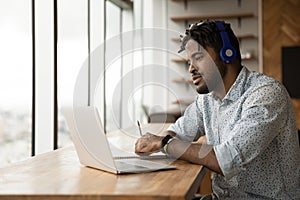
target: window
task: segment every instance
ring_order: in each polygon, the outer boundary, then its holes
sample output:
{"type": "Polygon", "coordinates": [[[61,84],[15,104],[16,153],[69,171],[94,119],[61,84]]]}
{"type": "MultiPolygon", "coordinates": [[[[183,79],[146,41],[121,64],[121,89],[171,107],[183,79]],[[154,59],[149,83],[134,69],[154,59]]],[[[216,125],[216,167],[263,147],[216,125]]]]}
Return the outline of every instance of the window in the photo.
{"type": "Polygon", "coordinates": [[[8,1],[0,1],[0,52],[1,56],[0,73],[0,89],[1,93],[0,104],[0,166],[13,162],[19,161],[30,157],[31,153],[31,125],[32,95],[32,52],[31,5],[31,1],[27,0],[12,0],[8,1]]]}
{"type": "MultiPolygon", "coordinates": [[[[122,63],[126,62],[122,56],[108,63],[107,71],[105,71],[105,87],[103,87],[99,98],[95,99],[94,94],[94,88],[103,77],[98,77],[96,72],[104,70],[104,65],[99,65],[103,60],[104,55],[97,54],[97,50],[104,46],[104,37],[109,42],[111,38],[115,38],[120,39],[120,34],[124,31],[132,30],[133,19],[132,16],[132,9],[128,6],[125,10],[116,4],[117,1],[100,1],[87,1],[77,0],[75,1],[67,0],[58,3],[59,10],[58,31],[58,74],[59,124],[58,128],[59,132],[58,139],[59,147],[65,146],[71,143],[68,128],[64,119],[60,111],[61,107],[66,104],[72,104],[73,92],[74,87],[79,71],[86,65],[88,73],[83,75],[84,79],[89,81],[88,88],[84,89],[86,93],[83,101],[90,105],[100,107],[100,111],[101,118],[105,126],[106,131],[111,131],[117,128],[114,117],[112,114],[112,109],[113,105],[112,100],[115,90],[114,90],[126,70],[122,63]],[[104,17],[103,13],[107,14],[104,17]]],[[[122,107],[121,103],[122,90],[116,95],[119,97],[117,106],[122,107]]],[[[118,123],[122,123],[122,109],[118,114],[117,119],[118,123]]],[[[114,50],[120,55],[123,53],[120,47],[114,50]]],[[[126,59],[128,64],[131,59],[126,59]]]]}
{"type": "Polygon", "coordinates": [[[72,104],[73,92],[76,79],[80,69],[88,56],[88,5],[87,1],[79,0],[64,0],[62,1],[58,1],[58,75],[58,92],[57,96],[58,100],[58,147],[62,147],[71,144],[71,140],[68,128],[61,111],[62,106],[72,104]]]}
{"type": "MultiPolygon", "coordinates": [[[[117,124],[121,123],[121,111],[115,116],[112,107],[115,106],[120,107],[119,101],[114,101],[118,104],[113,106],[113,96],[115,95],[121,99],[121,90],[117,90],[118,94],[113,94],[116,92],[115,88],[116,88],[121,79],[122,73],[122,57],[117,58],[113,58],[112,63],[106,63],[105,81],[106,113],[106,131],[111,131],[117,129],[117,124]]],[[[116,51],[118,56],[122,55],[121,51],[121,47],[120,43],[122,42],[119,37],[122,31],[121,25],[122,21],[121,17],[122,13],[121,8],[117,6],[109,1],[106,1],[106,14],[107,12],[106,21],[106,39],[108,42],[107,46],[110,47],[110,42],[116,42],[116,48],[112,49],[111,48],[108,50],[116,51]]],[[[122,110],[117,109],[120,111],[122,110]]]]}
{"type": "MultiPolygon", "coordinates": [[[[100,1],[68,0],[58,1],[20,0],[0,1],[0,38],[1,46],[0,89],[1,93],[0,106],[0,166],[12,162],[18,161],[40,153],[52,150],[57,147],[62,147],[71,144],[69,132],[61,112],[62,105],[72,104],[74,85],[79,71],[89,56],[98,46],[103,44],[104,39],[119,35],[124,31],[133,30],[132,6],[122,7],[123,1],[116,0],[110,1],[106,0],[100,1]]],[[[111,63],[106,75],[106,86],[105,95],[108,103],[104,105],[103,99],[99,99],[100,104],[108,111],[112,108],[113,104],[111,100],[114,92],[111,87],[115,87],[125,73],[132,69],[132,54],[115,60],[111,63]]],[[[117,121],[121,123],[125,121],[123,103],[119,101],[121,108],[117,121]]],[[[113,123],[107,123],[108,131],[116,128],[113,123]]],[[[88,90],[87,100],[93,98],[93,91],[88,90]]],[[[104,112],[106,118],[110,121],[111,117],[110,112],[104,112]]],[[[86,74],[90,83],[93,78],[93,74],[86,74]]],[[[90,104],[99,104],[96,102],[86,101],[90,104]]],[[[118,95],[122,100],[122,91],[118,95]]],[[[122,48],[118,49],[122,56],[122,48]]],[[[131,108],[133,114],[135,109],[131,108]]]]}
{"type": "MultiPolygon", "coordinates": [[[[95,105],[100,104],[96,101],[106,101],[100,108],[101,117],[104,125],[105,131],[108,132],[121,128],[128,127],[128,112],[132,113],[134,109],[131,104],[124,100],[124,90],[130,90],[130,88],[124,86],[122,81],[124,76],[133,69],[132,59],[134,58],[132,54],[125,55],[123,51],[123,33],[133,30],[133,13],[130,7],[123,8],[116,5],[116,1],[106,1],[105,36],[106,40],[105,45],[105,73],[100,75],[99,79],[103,81],[103,91],[100,92],[99,98],[95,98],[95,105]],[[104,100],[102,97],[104,94],[104,100]]],[[[126,85],[130,87],[130,83],[126,85]]]]}

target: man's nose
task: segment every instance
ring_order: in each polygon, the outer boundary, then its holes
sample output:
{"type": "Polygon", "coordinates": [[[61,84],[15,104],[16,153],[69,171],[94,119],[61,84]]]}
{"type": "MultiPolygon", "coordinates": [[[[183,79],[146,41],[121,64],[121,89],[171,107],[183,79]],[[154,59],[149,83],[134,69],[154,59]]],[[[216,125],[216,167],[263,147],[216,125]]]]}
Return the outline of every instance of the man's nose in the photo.
{"type": "Polygon", "coordinates": [[[189,73],[194,73],[192,72],[196,70],[196,69],[192,62],[189,64],[189,73]]]}

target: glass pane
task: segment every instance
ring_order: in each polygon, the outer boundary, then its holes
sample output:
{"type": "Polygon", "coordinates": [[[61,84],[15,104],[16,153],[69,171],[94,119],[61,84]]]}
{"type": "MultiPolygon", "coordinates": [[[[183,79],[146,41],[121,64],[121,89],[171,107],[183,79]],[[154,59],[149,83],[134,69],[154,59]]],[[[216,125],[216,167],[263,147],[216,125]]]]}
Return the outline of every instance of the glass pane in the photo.
{"type": "MultiPolygon", "coordinates": [[[[120,105],[113,105],[112,101],[113,99],[113,95],[116,95],[121,98],[121,94],[114,94],[117,85],[121,79],[121,57],[114,59],[112,63],[106,63],[107,70],[105,75],[106,77],[106,90],[105,88],[106,94],[106,131],[109,132],[118,128],[116,125],[121,123],[121,112],[115,114],[112,110],[112,106],[120,107],[120,105]]],[[[119,36],[121,30],[120,23],[121,9],[114,4],[109,1],[106,1],[106,14],[107,12],[106,21],[106,39],[108,42],[116,40],[119,40],[119,37],[113,38],[114,37],[119,36]]],[[[114,50],[112,51],[120,52],[118,55],[121,55],[121,51],[120,46],[117,42],[116,48],[108,50],[106,53],[111,53],[108,51],[114,50]]],[[[107,44],[107,46],[111,47],[111,44],[107,44]]]]}
{"type": "Polygon", "coordinates": [[[61,107],[64,105],[71,105],[72,103],[73,93],[75,81],[78,73],[81,67],[86,59],[88,55],[88,13],[87,15],[88,8],[87,1],[77,0],[64,0],[62,1],[58,1],[58,71],[58,102],[59,106],[58,119],[58,147],[62,147],[71,144],[71,141],[69,133],[66,122],[63,117],[61,111],[61,107]]]}
{"type": "Polygon", "coordinates": [[[19,161],[30,157],[31,153],[31,133],[32,85],[32,51],[31,0],[11,0],[9,1],[0,1],[0,53],[1,57],[0,62],[0,89],[1,93],[0,104],[0,166],[6,165],[9,163],[19,161]]]}

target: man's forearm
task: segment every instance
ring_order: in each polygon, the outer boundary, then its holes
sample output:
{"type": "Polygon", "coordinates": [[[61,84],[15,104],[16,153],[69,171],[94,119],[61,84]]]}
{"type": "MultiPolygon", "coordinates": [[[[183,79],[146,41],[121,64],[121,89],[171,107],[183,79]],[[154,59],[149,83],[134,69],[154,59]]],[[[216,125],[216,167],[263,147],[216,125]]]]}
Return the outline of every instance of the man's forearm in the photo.
{"type": "Polygon", "coordinates": [[[213,146],[205,144],[197,144],[189,143],[179,140],[173,140],[168,146],[167,150],[169,154],[177,158],[188,161],[192,163],[199,164],[204,166],[220,174],[222,174],[222,172],[219,165],[214,152],[213,147],[213,146]]]}

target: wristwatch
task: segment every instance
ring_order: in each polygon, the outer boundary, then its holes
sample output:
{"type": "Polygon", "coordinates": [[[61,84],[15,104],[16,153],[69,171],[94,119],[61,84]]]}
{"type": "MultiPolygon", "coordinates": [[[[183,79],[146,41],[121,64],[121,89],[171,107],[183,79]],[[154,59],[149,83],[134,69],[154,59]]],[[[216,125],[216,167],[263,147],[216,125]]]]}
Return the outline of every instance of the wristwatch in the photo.
{"type": "Polygon", "coordinates": [[[173,137],[171,135],[167,135],[162,139],[161,146],[161,151],[166,154],[167,154],[167,146],[173,137]]]}

